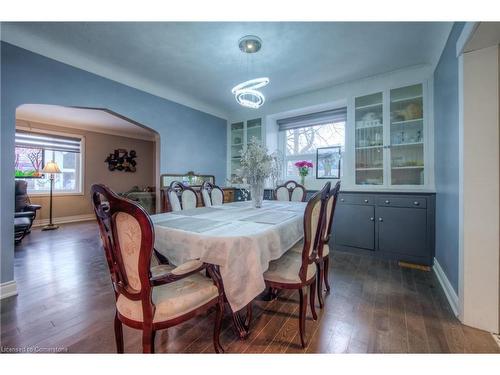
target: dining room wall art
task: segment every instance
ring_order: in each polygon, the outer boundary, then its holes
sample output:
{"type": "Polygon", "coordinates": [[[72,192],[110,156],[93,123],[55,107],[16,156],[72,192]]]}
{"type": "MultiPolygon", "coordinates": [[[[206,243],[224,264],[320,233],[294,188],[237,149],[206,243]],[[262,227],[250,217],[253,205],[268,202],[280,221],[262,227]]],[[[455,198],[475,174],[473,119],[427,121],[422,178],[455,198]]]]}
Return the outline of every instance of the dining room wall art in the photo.
{"type": "Polygon", "coordinates": [[[339,179],[340,175],[341,161],[340,163],[341,155],[341,147],[337,146],[331,147],[317,148],[316,167],[316,179],[339,179]]]}
{"type": "Polygon", "coordinates": [[[124,149],[115,149],[114,152],[109,154],[105,161],[108,165],[108,169],[111,171],[115,171],[115,170],[127,172],[135,172],[137,163],[135,159],[137,155],[135,150],[128,151],[124,149]]]}

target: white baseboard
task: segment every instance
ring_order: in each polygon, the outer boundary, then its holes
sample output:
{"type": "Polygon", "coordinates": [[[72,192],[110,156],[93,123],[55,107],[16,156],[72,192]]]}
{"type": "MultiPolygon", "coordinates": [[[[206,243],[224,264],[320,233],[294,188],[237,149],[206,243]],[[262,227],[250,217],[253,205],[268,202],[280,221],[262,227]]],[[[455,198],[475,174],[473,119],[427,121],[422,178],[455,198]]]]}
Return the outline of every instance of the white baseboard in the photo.
{"type": "MultiPolygon", "coordinates": [[[[53,218],[53,223],[56,224],[60,224],[76,222],[94,220],[96,219],[95,214],[86,214],[82,215],[76,215],[72,216],[60,217],[53,218]]],[[[49,219],[43,219],[39,220],[35,220],[33,223],[33,227],[37,227],[42,226],[49,224],[49,219]]]]}
{"type": "Polygon", "coordinates": [[[449,303],[456,317],[459,315],[459,301],[458,296],[436,258],[434,258],[434,264],[433,269],[443,289],[449,303]]]}
{"type": "Polygon", "coordinates": [[[6,282],[0,284],[0,299],[3,299],[9,297],[14,296],[18,294],[17,289],[17,285],[15,280],[14,280],[6,282]]]}

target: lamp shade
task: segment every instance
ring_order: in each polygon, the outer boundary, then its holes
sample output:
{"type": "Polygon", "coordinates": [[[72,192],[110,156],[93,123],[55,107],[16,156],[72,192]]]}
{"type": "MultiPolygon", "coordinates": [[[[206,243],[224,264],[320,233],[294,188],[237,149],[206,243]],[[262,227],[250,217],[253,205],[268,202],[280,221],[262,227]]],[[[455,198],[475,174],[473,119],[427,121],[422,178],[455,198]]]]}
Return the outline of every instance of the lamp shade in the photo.
{"type": "Polygon", "coordinates": [[[61,173],[61,171],[58,166],[54,161],[51,161],[47,163],[42,170],[42,173],[61,173]]]}

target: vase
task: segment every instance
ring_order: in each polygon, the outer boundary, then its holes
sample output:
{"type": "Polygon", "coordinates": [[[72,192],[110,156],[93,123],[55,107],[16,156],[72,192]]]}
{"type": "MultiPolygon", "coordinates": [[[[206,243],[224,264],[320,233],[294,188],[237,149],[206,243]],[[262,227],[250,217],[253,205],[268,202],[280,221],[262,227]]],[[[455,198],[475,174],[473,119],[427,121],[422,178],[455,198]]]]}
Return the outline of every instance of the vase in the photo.
{"type": "Polygon", "coordinates": [[[301,185],[303,185],[304,187],[305,183],[305,176],[303,175],[300,176],[301,185]]]}
{"type": "Polygon", "coordinates": [[[264,191],[264,180],[258,180],[253,183],[250,186],[251,199],[255,208],[261,208],[262,206],[264,191]]]}

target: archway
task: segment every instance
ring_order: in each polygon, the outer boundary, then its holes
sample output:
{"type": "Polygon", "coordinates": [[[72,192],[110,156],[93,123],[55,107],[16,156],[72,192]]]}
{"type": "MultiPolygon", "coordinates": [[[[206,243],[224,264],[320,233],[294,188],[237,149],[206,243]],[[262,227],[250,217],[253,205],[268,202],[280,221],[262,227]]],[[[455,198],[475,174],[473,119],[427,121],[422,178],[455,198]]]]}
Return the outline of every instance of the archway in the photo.
{"type": "MultiPolygon", "coordinates": [[[[68,166],[58,177],[60,191],[55,190],[54,203],[54,216],[59,223],[88,220],[93,217],[90,201],[90,186],[94,183],[104,183],[117,192],[139,201],[150,213],[158,212],[159,200],[160,150],[160,135],[148,126],[106,108],[33,104],[24,104],[16,108],[16,133],[29,133],[52,137],[68,137],[81,140],[81,152],[79,158],[75,158],[69,153],[43,152],[46,157],[57,157],[61,163],[66,162],[68,166]],[[120,163],[116,169],[104,162],[117,152],[121,159],[133,150],[133,157],[125,158],[135,165],[123,168],[120,163]]],[[[37,219],[37,225],[47,222],[48,197],[42,180],[26,179],[31,187],[30,196],[34,202],[43,206],[41,214],[37,219]]]]}

